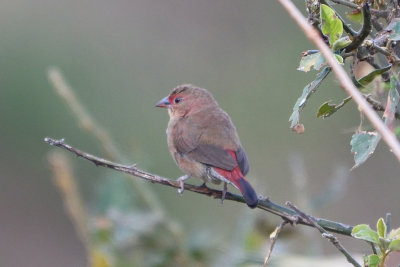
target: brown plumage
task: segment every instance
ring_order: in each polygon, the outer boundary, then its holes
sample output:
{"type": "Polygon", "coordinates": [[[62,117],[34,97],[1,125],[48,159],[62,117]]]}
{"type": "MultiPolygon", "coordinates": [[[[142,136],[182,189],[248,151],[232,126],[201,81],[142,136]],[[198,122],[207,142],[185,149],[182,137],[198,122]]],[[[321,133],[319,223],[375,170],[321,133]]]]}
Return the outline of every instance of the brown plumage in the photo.
{"type": "Polygon", "coordinates": [[[226,183],[232,184],[240,190],[248,205],[253,208],[257,205],[258,201],[257,196],[254,190],[244,177],[249,172],[249,166],[246,154],[241,145],[236,129],[227,113],[220,108],[214,98],[207,90],[186,84],[177,87],[166,97],[159,102],[156,106],[168,108],[170,118],[167,129],[167,135],[168,147],[172,156],[177,164],[186,175],[178,179],[181,183],[183,191],[183,181],[190,176],[200,178],[205,182],[210,182],[217,183],[224,182],[224,196],[226,192],[226,183]]]}

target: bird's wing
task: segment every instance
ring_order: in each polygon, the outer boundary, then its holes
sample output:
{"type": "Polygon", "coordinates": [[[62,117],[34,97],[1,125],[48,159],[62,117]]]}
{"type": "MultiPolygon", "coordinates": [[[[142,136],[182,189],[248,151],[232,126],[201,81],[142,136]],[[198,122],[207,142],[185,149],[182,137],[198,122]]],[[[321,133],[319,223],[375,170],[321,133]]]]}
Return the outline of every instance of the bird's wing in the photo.
{"type": "MultiPolygon", "coordinates": [[[[230,120],[226,121],[223,119],[210,128],[206,127],[200,123],[193,123],[193,121],[182,121],[176,131],[176,136],[174,141],[177,151],[181,152],[191,159],[215,167],[227,170],[233,170],[238,164],[241,170],[248,170],[248,165],[247,158],[244,152],[241,148],[238,151],[234,144],[230,144],[227,148],[223,146],[223,142],[231,143],[231,137],[227,134],[227,127],[232,127],[230,120]],[[236,160],[229,151],[235,152],[238,159],[238,163],[236,160]]],[[[211,122],[213,115],[209,114],[211,122]]]]}
{"type": "Polygon", "coordinates": [[[233,170],[238,164],[228,151],[221,148],[216,145],[199,143],[197,147],[188,153],[187,152],[188,157],[195,160],[205,164],[227,170],[233,170]]]}
{"type": "Polygon", "coordinates": [[[243,175],[246,175],[249,171],[249,164],[246,153],[242,147],[238,147],[240,148],[236,151],[236,159],[238,163],[240,169],[243,175]]]}

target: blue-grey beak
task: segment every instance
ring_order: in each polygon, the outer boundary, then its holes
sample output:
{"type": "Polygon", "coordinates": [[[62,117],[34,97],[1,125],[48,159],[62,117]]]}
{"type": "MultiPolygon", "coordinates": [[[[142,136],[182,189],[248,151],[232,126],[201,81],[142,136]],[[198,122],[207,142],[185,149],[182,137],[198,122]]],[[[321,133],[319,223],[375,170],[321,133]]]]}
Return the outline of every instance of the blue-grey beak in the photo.
{"type": "Polygon", "coordinates": [[[159,101],[156,105],[156,107],[168,108],[171,104],[168,98],[168,97],[169,96],[165,97],[159,101]]]}

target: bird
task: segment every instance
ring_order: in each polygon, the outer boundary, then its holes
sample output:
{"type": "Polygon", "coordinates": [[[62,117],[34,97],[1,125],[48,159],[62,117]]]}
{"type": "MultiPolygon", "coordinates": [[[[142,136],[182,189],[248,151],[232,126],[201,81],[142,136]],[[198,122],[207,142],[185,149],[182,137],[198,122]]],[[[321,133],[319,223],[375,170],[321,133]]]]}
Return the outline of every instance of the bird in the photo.
{"type": "Polygon", "coordinates": [[[159,101],[155,107],[168,108],[169,120],[166,132],[167,138],[168,148],[176,164],[185,174],[177,179],[180,186],[179,193],[182,193],[184,189],[184,181],[189,178],[193,177],[202,179],[204,183],[209,182],[216,184],[223,182],[222,201],[225,199],[228,183],[239,189],[247,205],[251,208],[255,208],[258,203],[258,198],[256,192],[244,176],[249,172],[249,163],[245,152],[239,139],[237,131],[229,116],[218,104],[210,92],[205,89],[189,84],[185,84],[175,87],[170,94],[159,101]]]}

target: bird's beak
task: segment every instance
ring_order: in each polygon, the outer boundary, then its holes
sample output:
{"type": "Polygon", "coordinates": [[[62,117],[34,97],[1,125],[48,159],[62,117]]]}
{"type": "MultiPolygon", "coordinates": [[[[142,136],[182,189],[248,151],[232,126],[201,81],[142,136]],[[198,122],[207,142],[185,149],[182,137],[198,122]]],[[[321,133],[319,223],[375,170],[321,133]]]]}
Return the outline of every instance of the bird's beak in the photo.
{"type": "Polygon", "coordinates": [[[159,101],[156,105],[156,107],[168,108],[171,104],[168,97],[169,96],[165,97],[159,101]]]}

